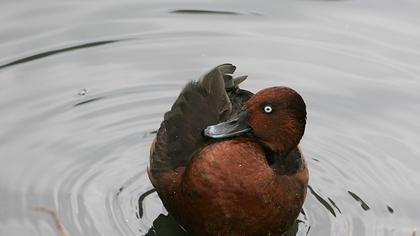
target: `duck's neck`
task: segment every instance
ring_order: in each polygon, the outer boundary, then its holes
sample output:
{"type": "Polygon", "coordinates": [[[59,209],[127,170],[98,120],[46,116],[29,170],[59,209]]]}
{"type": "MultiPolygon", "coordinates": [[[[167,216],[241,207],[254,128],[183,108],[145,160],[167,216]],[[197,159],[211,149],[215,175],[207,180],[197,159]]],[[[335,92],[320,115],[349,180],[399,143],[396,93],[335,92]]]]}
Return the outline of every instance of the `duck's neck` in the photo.
{"type": "Polygon", "coordinates": [[[268,149],[265,150],[266,157],[269,165],[274,170],[279,174],[286,175],[290,175],[296,173],[302,166],[304,164],[302,156],[297,147],[296,147],[291,150],[292,151],[287,152],[283,152],[275,151],[268,149]]]}

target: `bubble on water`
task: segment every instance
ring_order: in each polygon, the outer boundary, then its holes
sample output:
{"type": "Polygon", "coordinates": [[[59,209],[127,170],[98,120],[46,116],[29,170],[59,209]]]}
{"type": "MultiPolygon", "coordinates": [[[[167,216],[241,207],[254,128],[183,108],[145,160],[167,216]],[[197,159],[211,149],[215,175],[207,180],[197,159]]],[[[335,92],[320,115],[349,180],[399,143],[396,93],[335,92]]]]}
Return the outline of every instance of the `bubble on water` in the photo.
{"type": "Polygon", "coordinates": [[[80,90],[78,94],[79,96],[83,96],[87,94],[88,93],[87,89],[84,89],[80,90]]]}

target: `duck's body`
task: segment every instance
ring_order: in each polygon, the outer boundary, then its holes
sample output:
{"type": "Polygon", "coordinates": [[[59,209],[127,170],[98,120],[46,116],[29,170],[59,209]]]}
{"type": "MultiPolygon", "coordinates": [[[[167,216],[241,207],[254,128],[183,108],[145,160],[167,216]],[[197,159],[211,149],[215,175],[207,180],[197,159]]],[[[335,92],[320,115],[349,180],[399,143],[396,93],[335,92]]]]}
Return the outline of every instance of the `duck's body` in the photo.
{"type": "MultiPolygon", "coordinates": [[[[300,137],[272,138],[266,135],[279,130],[272,127],[269,120],[255,113],[259,108],[260,103],[258,95],[251,99],[253,93],[238,89],[237,84],[245,77],[240,77],[235,84],[227,73],[233,73],[234,67],[226,63],[214,69],[197,82],[187,85],[172,108],[166,115],[151,150],[151,158],[149,176],[167,210],[172,214],[186,230],[194,235],[281,235],[293,223],[300,211],[305,198],[308,179],[308,171],[304,160],[297,146],[303,131],[298,129],[299,123],[294,123],[286,119],[278,125],[297,130],[296,132],[284,132],[284,135],[296,134],[300,137]],[[241,124],[242,120],[246,120],[248,126],[241,124]],[[261,133],[265,128],[267,132],[261,133]]],[[[283,109],[284,104],[272,103],[269,108],[283,109]]],[[[292,100],[286,106],[300,106],[301,102],[292,100]]],[[[266,92],[264,98],[279,97],[272,92],[266,92]]],[[[286,88],[277,88],[278,91],[291,92],[286,88]]]]}

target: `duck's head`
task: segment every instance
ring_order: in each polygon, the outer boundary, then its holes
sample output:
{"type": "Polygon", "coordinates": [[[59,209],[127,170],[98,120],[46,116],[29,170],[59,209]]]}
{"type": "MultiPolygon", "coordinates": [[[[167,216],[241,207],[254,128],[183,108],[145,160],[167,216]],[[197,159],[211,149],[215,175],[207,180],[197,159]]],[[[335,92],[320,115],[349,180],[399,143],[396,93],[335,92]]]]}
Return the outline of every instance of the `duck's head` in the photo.
{"type": "Polygon", "coordinates": [[[301,96],[295,91],[286,87],[272,87],[260,91],[247,101],[243,109],[238,115],[227,121],[207,127],[204,131],[205,135],[212,138],[226,138],[250,133],[268,148],[274,151],[282,153],[287,153],[293,148],[297,146],[304,133],[306,121],[306,106],[301,96]]]}

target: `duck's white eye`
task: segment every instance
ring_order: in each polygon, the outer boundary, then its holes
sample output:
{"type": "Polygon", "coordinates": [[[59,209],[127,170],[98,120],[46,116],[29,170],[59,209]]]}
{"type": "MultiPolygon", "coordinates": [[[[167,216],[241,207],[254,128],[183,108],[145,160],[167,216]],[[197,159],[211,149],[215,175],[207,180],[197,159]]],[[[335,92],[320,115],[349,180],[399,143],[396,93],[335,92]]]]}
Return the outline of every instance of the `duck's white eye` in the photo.
{"type": "Polygon", "coordinates": [[[264,108],[264,112],[267,113],[271,113],[272,111],[272,107],[270,105],[266,105],[264,108]]]}

